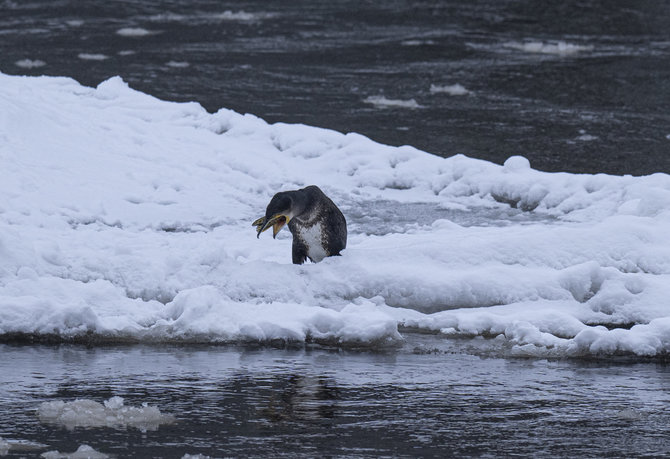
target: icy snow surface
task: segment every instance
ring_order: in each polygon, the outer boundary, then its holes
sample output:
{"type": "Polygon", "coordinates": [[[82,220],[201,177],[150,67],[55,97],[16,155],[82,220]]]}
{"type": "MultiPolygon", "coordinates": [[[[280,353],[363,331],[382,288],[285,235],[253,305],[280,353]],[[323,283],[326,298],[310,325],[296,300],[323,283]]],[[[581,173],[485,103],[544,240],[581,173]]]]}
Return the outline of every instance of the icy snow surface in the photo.
{"type": "Polygon", "coordinates": [[[643,177],[544,173],[532,169],[524,157],[512,157],[502,166],[458,155],[444,159],[411,148],[383,146],[364,137],[300,125],[269,124],[256,117],[223,109],[211,115],[196,103],[168,103],[130,89],[120,78],[112,78],[91,89],[66,78],[0,76],[0,335],[46,337],[65,340],[226,342],[288,340],[375,346],[399,342],[406,330],[431,331],[444,336],[499,336],[521,355],[560,356],[627,353],[651,356],[667,353],[670,348],[670,176],[659,174],[643,177]],[[349,242],[344,254],[316,264],[291,265],[291,235],[284,229],[276,238],[257,237],[251,222],[261,215],[274,192],[317,184],[340,206],[349,222],[349,242]]]}

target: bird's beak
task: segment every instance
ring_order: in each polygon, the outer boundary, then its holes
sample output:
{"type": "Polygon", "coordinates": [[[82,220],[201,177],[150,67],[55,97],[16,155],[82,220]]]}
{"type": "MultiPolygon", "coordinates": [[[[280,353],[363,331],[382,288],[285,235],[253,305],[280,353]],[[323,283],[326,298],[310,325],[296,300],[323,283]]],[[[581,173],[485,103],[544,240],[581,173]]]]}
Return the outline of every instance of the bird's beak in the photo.
{"type": "Polygon", "coordinates": [[[283,214],[277,214],[269,219],[262,217],[253,222],[252,225],[256,226],[257,232],[257,237],[260,237],[260,234],[271,227],[273,227],[273,238],[275,238],[278,233],[289,220],[289,217],[283,214]]]}

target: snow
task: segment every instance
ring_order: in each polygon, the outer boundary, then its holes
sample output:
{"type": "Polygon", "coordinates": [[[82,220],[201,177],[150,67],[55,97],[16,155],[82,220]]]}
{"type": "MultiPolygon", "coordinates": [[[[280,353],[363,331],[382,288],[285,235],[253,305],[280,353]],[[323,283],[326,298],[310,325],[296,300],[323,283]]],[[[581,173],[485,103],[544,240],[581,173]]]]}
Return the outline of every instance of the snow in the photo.
{"type": "Polygon", "coordinates": [[[58,401],[44,402],[38,407],[38,417],[43,423],[60,425],[72,430],[77,427],[105,427],[122,428],[133,427],[144,431],[157,429],[160,425],[174,423],[175,419],[172,415],[163,413],[157,408],[145,404],[141,407],[126,407],[122,398],[117,396],[109,399],[102,404],[90,399],[79,399],[69,402],[58,401]]]}
{"type": "Polygon", "coordinates": [[[422,107],[414,99],[405,100],[403,99],[389,99],[383,96],[370,96],[363,100],[365,103],[372,104],[376,108],[408,108],[413,109],[422,107]]]}
{"type": "Polygon", "coordinates": [[[641,177],[536,172],[526,158],[514,156],[501,165],[457,155],[443,159],[409,147],[386,147],[355,133],[345,134],[303,125],[269,124],[254,116],[223,109],[210,115],[199,104],[164,102],[132,89],[117,76],[89,89],[68,78],[0,76],[0,167],[0,337],[32,336],[93,342],[303,342],[376,347],[400,344],[407,329],[436,333],[442,338],[497,337],[522,356],[665,355],[670,348],[670,177],[664,173],[641,177]],[[285,230],[273,238],[257,238],[251,223],[262,214],[273,193],[317,184],[340,206],[349,223],[349,241],[341,256],[299,266],[291,264],[291,235],[285,230]]]}

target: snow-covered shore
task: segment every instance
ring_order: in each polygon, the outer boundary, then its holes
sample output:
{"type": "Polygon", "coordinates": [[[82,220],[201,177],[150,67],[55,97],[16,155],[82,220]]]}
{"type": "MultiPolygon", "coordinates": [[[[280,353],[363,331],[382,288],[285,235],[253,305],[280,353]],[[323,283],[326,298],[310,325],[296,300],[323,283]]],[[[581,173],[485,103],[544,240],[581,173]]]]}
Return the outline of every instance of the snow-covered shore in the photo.
{"type": "Polygon", "coordinates": [[[532,169],[524,157],[512,157],[502,166],[458,155],[443,159],[409,147],[386,147],[361,136],[300,125],[274,124],[224,109],[210,115],[199,104],[166,102],[131,89],[117,76],[89,89],[68,78],[0,76],[0,335],[49,335],[67,340],[86,336],[107,340],[222,342],[284,340],[380,345],[402,341],[398,325],[439,332],[446,336],[503,336],[520,355],[561,356],[626,353],[652,356],[670,351],[670,175],[659,174],[643,177],[543,173],[532,169]],[[349,244],[342,257],[329,258],[318,264],[291,265],[289,232],[258,240],[251,222],[261,215],[274,192],[317,184],[342,208],[350,223],[349,244]],[[435,216],[448,209],[471,215],[511,209],[534,218],[486,220],[470,225],[435,216]],[[398,225],[404,211],[418,205],[431,209],[415,222],[398,225]],[[376,214],[376,203],[396,203],[397,213],[376,214]]]}

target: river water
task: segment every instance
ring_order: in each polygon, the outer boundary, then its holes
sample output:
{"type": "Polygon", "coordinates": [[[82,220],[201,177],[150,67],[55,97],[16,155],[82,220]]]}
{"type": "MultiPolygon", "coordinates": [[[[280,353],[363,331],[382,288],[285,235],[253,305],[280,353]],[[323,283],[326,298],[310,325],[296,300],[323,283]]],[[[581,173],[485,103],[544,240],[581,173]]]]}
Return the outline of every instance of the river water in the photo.
{"type": "Polygon", "coordinates": [[[0,70],[6,73],[69,76],[92,86],[113,75],[120,75],[133,87],[166,100],[198,101],[211,112],[223,107],[258,115],[271,122],[294,122],[364,134],[387,145],[407,144],[444,157],[459,153],[500,163],[513,154],[527,156],[534,168],[551,171],[628,174],[640,175],[670,170],[670,3],[652,0],[630,1],[574,0],[542,3],[530,0],[420,1],[301,0],[280,2],[197,0],[186,2],[171,0],[118,1],[98,0],[0,0],[0,70]],[[455,96],[453,85],[460,85],[469,93],[455,96]],[[383,100],[405,101],[404,106],[391,106],[383,100]]]}
{"type": "MultiPolygon", "coordinates": [[[[517,456],[528,457],[657,457],[670,454],[669,424],[670,372],[665,364],[627,362],[588,362],[511,359],[491,356],[493,345],[485,340],[436,342],[433,337],[409,333],[403,348],[380,352],[305,348],[283,349],[217,346],[132,346],[93,348],[78,346],[1,346],[0,381],[0,433],[4,439],[42,444],[28,449],[28,455],[48,451],[72,452],[84,443],[105,454],[121,457],[181,457],[198,454],[214,457],[410,457],[517,456]],[[36,411],[43,401],[89,399],[101,402],[114,396],[123,397],[126,406],[141,406],[144,402],[174,416],[176,421],[151,431],[137,428],[71,427],[40,422],[36,411]]],[[[25,449],[9,449],[9,458],[27,454],[25,449]]]]}
{"type": "MultiPolygon", "coordinates": [[[[220,1],[0,1],[0,71],[13,74],[70,76],[90,86],[118,74],[135,88],[167,100],[198,101],[211,112],[223,107],[256,114],[272,122],[295,122],[364,134],[385,144],[409,144],[441,156],[460,153],[500,163],[513,153],[527,156],[535,168],[552,171],[646,174],[670,169],[670,2],[580,1],[555,2],[497,0],[430,2],[297,1],[280,3],[220,1]]],[[[369,350],[228,346],[95,346],[0,344],[0,456],[29,457],[48,451],[74,452],[82,443],[115,457],[180,457],[199,454],[215,457],[526,456],[596,456],[655,457],[670,454],[669,426],[670,371],[664,362],[596,360],[592,361],[519,359],[510,357],[495,339],[455,340],[403,331],[406,341],[400,348],[369,350]],[[175,422],[148,430],[131,427],[67,427],[42,420],[36,413],[44,402],[84,399],[101,403],[118,395],[128,407],[148,404],[174,416],[175,422]]]]}

